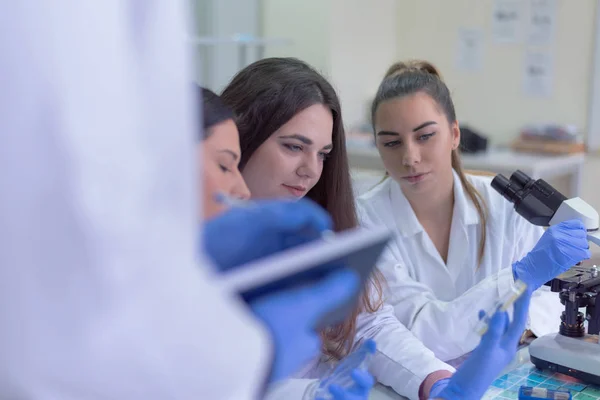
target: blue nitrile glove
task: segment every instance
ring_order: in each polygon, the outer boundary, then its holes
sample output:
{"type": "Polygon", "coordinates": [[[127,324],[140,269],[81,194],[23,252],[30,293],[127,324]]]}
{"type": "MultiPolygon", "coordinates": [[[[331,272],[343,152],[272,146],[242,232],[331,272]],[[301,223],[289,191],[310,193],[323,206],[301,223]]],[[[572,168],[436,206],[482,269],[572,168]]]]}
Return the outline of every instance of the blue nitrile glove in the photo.
{"type": "Polygon", "coordinates": [[[513,264],[513,273],[516,279],[521,280],[527,284],[529,288],[535,290],[580,262],[591,257],[586,230],[582,222],[578,220],[568,220],[548,228],[533,249],[521,260],[513,264]]]}
{"type": "Polygon", "coordinates": [[[349,299],[359,291],[359,276],[351,270],[342,270],[331,275],[316,283],[296,289],[292,289],[259,298],[250,303],[250,307],[259,319],[263,321],[270,331],[274,342],[275,354],[270,381],[273,382],[287,377],[318,355],[321,348],[320,337],[314,328],[316,324],[323,316],[349,299]]]}
{"type": "Polygon", "coordinates": [[[437,381],[433,384],[430,390],[429,397],[430,399],[434,399],[439,397],[439,396],[448,385],[450,381],[450,378],[445,378],[437,381]]]}
{"type": "Polygon", "coordinates": [[[321,232],[331,228],[331,220],[327,212],[315,203],[307,199],[302,199],[298,201],[256,201],[248,202],[248,207],[235,207],[212,219],[205,221],[203,225],[203,243],[206,253],[215,263],[220,270],[224,271],[309,241],[318,238],[321,232]]]}
{"type": "Polygon", "coordinates": [[[360,347],[339,361],[333,370],[323,377],[316,388],[314,395],[315,400],[358,400],[367,399],[370,391],[374,384],[374,378],[367,372],[373,356],[376,351],[376,342],[370,339],[363,342],[360,347]]]}
{"type": "MultiPolygon", "coordinates": [[[[508,313],[499,311],[491,319],[488,328],[479,345],[471,354],[452,377],[445,389],[436,397],[449,400],[471,400],[480,399],[502,371],[515,357],[521,336],[526,327],[529,305],[532,291],[529,289],[515,302],[513,319],[510,323],[508,313]]],[[[480,311],[480,319],[485,312],[480,311]]]]}
{"type": "MultiPolygon", "coordinates": [[[[366,370],[356,369],[351,372],[351,377],[354,382],[353,386],[349,388],[344,388],[340,386],[333,384],[329,387],[329,391],[333,400],[367,400],[371,390],[374,385],[375,381],[374,379],[366,370]]],[[[322,398],[318,398],[315,400],[323,400],[322,398]]]]}

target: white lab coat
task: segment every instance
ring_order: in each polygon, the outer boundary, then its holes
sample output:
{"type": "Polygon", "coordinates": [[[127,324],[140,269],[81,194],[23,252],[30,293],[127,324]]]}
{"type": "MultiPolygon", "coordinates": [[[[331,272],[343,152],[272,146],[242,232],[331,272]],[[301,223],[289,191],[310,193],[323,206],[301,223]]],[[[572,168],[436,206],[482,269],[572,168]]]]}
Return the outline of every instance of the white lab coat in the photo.
{"type": "MultiPolygon", "coordinates": [[[[377,352],[371,363],[370,371],[378,382],[391,387],[398,393],[410,399],[418,399],[418,393],[421,384],[430,373],[440,370],[455,371],[453,367],[442,362],[395,317],[393,306],[386,304],[375,313],[363,313],[358,316],[355,344],[372,337],[377,343],[377,352]]],[[[305,392],[329,371],[332,365],[319,360],[315,360],[295,375],[295,379],[290,379],[279,383],[271,387],[266,400],[301,400],[305,392]]]]}
{"type": "MultiPolygon", "coordinates": [[[[478,268],[477,262],[479,241],[482,227],[475,207],[462,188],[458,175],[454,172],[454,189],[455,203],[450,238],[447,265],[442,259],[429,237],[424,231],[408,201],[395,181],[387,179],[358,199],[358,210],[361,223],[366,227],[384,224],[395,232],[395,236],[377,264],[387,281],[386,299],[394,308],[396,316],[440,359],[448,361],[470,352],[478,345],[480,338],[473,330],[478,318],[478,310],[491,308],[497,300],[509,291],[514,282],[511,265],[526,255],[534,246],[543,233],[542,229],[531,224],[515,212],[512,205],[491,188],[491,177],[473,176],[468,177],[488,205],[487,236],[483,260],[478,268]]],[[[544,287],[535,293],[531,304],[529,327],[538,336],[558,330],[560,314],[564,308],[560,303],[558,296],[544,287]]]]}
{"type": "Polygon", "coordinates": [[[0,308],[0,399],[252,399],[259,393],[267,374],[271,356],[266,334],[235,299],[213,287],[205,259],[196,265],[196,168],[190,67],[184,42],[184,6],[180,1],[44,1],[4,1],[0,7],[0,43],[2,88],[0,92],[0,308]]]}

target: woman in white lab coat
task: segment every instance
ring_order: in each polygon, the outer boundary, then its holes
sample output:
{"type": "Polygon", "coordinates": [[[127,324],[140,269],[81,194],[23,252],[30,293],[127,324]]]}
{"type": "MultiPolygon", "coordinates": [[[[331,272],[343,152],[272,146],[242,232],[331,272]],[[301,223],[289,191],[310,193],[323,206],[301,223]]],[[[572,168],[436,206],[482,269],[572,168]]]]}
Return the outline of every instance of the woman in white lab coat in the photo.
{"type": "MultiPolygon", "coordinates": [[[[476,309],[492,307],[498,299],[510,292],[514,282],[512,265],[526,256],[534,247],[544,232],[540,227],[533,226],[514,211],[512,205],[493,190],[490,184],[491,177],[468,174],[462,170],[458,151],[460,134],[450,93],[435,67],[428,62],[395,63],[388,71],[380,86],[372,107],[372,117],[377,147],[387,171],[385,179],[358,199],[359,219],[364,226],[385,225],[395,231],[395,238],[378,264],[388,283],[386,301],[394,307],[395,314],[436,356],[445,361],[452,360],[473,350],[481,340],[474,330],[477,319],[476,309]]],[[[558,330],[562,307],[557,294],[540,287],[532,298],[527,335],[541,335],[558,330]]],[[[540,265],[538,271],[546,266],[540,265]]]]}
{"type": "MultiPolygon", "coordinates": [[[[275,370],[279,355],[270,339],[267,320],[277,316],[284,323],[290,310],[298,311],[298,293],[291,293],[282,310],[281,299],[251,314],[248,307],[217,285],[205,257],[197,258],[194,236],[197,226],[193,147],[195,127],[190,86],[192,64],[188,46],[184,41],[186,12],[183,1],[141,2],[124,0],[117,2],[54,2],[33,8],[26,2],[7,2],[0,5],[3,33],[0,37],[3,85],[0,95],[0,179],[3,189],[0,213],[0,399],[64,399],[256,399],[275,370]]],[[[356,278],[350,287],[339,280],[304,298],[320,308],[323,293],[342,288],[346,300],[356,289],[356,278]]],[[[231,251],[243,251],[244,243],[231,237],[240,233],[232,232],[222,236],[234,244],[231,251]]],[[[302,326],[296,324],[290,351],[311,321],[302,326]]],[[[324,213],[308,212],[305,217],[326,220],[324,213]]],[[[282,205],[291,213],[307,212],[289,204],[282,205]]],[[[263,220],[253,224],[273,227],[273,221],[263,220]]],[[[299,354],[289,359],[288,363],[307,357],[299,354]]],[[[324,309],[309,321],[329,311],[324,309]]]]}
{"type": "Polygon", "coordinates": [[[85,4],[61,1],[33,8],[25,2],[3,3],[0,7],[3,88],[0,92],[1,169],[0,181],[5,189],[1,201],[0,306],[0,398],[111,399],[190,398],[255,399],[268,373],[272,355],[267,330],[231,296],[216,288],[207,268],[198,269],[192,235],[196,226],[192,147],[194,127],[188,79],[192,74],[184,38],[186,10],[182,2],[97,2],[85,4]],[[244,342],[235,341],[232,332],[244,335],[244,342]]]}
{"type": "Polygon", "coordinates": [[[202,156],[202,166],[201,171],[202,183],[200,187],[203,194],[202,209],[200,213],[205,219],[212,218],[225,210],[226,206],[217,200],[215,194],[220,193],[242,200],[250,198],[250,193],[238,167],[241,156],[239,140],[239,134],[231,109],[225,105],[218,95],[206,88],[196,87],[197,96],[202,105],[202,120],[201,141],[198,146],[198,151],[202,156]]]}
{"type": "MultiPolygon", "coordinates": [[[[358,226],[357,221],[345,145],[345,137],[339,100],[333,88],[320,74],[301,61],[289,58],[270,58],[253,63],[238,73],[224,90],[221,97],[234,111],[240,133],[241,159],[239,167],[253,198],[311,198],[331,213],[335,229],[339,231],[358,226]]],[[[331,361],[339,360],[354,347],[356,333],[362,340],[387,333],[389,340],[377,340],[378,351],[371,370],[379,381],[412,398],[417,398],[420,388],[422,396],[428,396],[430,386],[437,380],[451,375],[454,369],[439,360],[425,347],[394,317],[392,307],[380,305],[381,284],[379,274],[374,274],[373,280],[352,317],[338,327],[322,332],[324,342],[321,360],[317,360],[295,376],[306,378],[319,378],[332,365],[331,361]],[[358,311],[363,312],[357,322],[358,311]]],[[[272,394],[274,398],[299,399],[314,380],[291,380],[275,388],[272,394]]]]}

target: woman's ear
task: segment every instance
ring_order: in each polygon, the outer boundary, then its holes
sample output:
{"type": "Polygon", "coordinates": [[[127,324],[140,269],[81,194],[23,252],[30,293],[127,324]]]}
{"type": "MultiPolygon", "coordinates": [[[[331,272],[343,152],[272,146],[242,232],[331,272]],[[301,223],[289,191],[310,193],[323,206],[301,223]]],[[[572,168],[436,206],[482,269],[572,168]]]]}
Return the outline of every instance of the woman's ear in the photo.
{"type": "Polygon", "coordinates": [[[458,149],[458,148],[460,144],[460,138],[461,134],[459,125],[458,121],[454,121],[451,125],[452,145],[452,149],[454,150],[458,149]]]}

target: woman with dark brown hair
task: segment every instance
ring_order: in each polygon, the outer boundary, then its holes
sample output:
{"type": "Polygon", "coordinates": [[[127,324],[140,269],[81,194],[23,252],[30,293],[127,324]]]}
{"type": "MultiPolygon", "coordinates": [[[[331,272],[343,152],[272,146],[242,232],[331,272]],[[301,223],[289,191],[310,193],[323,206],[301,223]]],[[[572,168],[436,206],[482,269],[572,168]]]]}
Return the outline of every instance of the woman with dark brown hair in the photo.
{"type": "Polygon", "coordinates": [[[195,87],[196,94],[202,105],[202,130],[198,144],[198,151],[202,153],[202,183],[200,192],[202,193],[202,208],[199,213],[205,220],[212,218],[219,214],[225,209],[224,205],[216,201],[216,195],[220,193],[239,199],[246,199],[250,197],[250,193],[240,173],[238,166],[240,157],[239,134],[234,121],[233,113],[222,101],[218,95],[208,89],[201,87],[195,87]]]}
{"type": "Polygon", "coordinates": [[[377,264],[387,281],[386,301],[393,305],[396,317],[442,360],[450,361],[472,351],[481,341],[474,328],[478,321],[477,310],[493,308],[496,303],[514,290],[515,280],[521,280],[534,290],[526,334],[542,335],[558,330],[561,313],[564,309],[557,296],[541,285],[589,256],[585,230],[581,222],[555,225],[546,231],[529,223],[516,212],[513,206],[491,187],[492,177],[470,174],[462,169],[460,157],[460,130],[451,93],[437,69],[427,61],[411,61],[392,64],[380,85],[372,105],[372,121],[376,145],[387,172],[387,178],[357,200],[361,223],[365,226],[386,226],[397,233],[377,264]]]}
{"type": "MultiPolygon", "coordinates": [[[[240,135],[241,160],[239,167],[253,198],[309,198],[330,212],[336,232],[358,226],[345,143],[345,135],[340,104],[337,94],[329,82],[306,63],[292,58],[269,58],[253,63],[238,73],[224,90],[220,97],[234,112],[240,135]]],[[[319,378],[322,372],[351,351],[360,340],[386,334],[394,340],[377,341],[378,348],[372,368],[380,382],[393,387],[400,393],[415,398],[426,377],[436,371],[451,368],[438,360],[394,317],[391,307],[381,307],[382,280],[378,272],[372,276],[371,283],[366,289],[353,315],[340,325],[320,333],[323,339],[322,357],[295,376],[305,378],[319,378]]],[[[281,398],[292,398],[292,392],[304,392],[311,381],[295,381],[278,389],[281,398]]]]}

